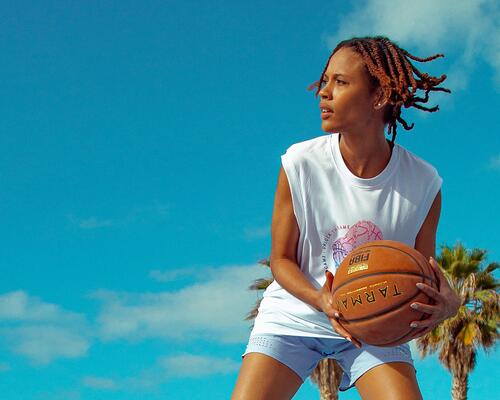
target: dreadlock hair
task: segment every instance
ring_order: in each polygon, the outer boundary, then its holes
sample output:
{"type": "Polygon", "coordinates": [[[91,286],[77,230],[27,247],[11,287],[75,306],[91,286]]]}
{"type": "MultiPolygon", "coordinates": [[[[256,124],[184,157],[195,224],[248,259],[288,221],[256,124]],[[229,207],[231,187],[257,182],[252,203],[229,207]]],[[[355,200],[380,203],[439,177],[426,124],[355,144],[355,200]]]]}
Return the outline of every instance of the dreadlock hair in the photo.
{"type": "Polygon", "coordinates": [[[337,45],[329,57],[319,80],[308,86],[308,90],[318,87],[314,96],[317,97],[322,87],[324,75],[332,56],[341,48],[348,47],[352,49],[362,57],[368,73],[373,88],[380,87],[388,100],[389,105],[384,116],[384,123],[388,124],[388,135],[392,135],[392,143],[394,143],[397,132],[397,122],[401,123],[405,130],[411,130],[415,124],[409,125],[401,116],[401,107],[412,107],[429,112],[434,112],[438,110],[438,106],[428,108],[420,104],[428,102],[430,91],[438,91],[452,93],[449,89],[437,86],[446,79],[445,73],[439,77],[434,77],[417,69],[409,59],[421,62],[428,62],[445,55],[438,54],[425,58],[416,57],[400,47],[386,37],[380,36],[373,37],[356,37],[342,41],[337,45]],[[424,97],[416,97],[417,89],[425,91],[424,97]]]}

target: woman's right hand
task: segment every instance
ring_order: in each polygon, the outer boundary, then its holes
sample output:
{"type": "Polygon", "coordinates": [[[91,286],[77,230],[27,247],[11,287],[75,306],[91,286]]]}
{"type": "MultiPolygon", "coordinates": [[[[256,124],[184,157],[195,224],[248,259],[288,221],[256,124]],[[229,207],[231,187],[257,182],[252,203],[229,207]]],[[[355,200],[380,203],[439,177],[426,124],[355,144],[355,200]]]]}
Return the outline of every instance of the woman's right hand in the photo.
{"type": "Polygon", "coordinates": [[[339,321],[340,315],[339,311],[335,309],[333,303],[332,288],[334,277],[330,271],[326,271],[326,281],[322,288],[319,291],[318,308],[326,314],[335,331],[351,342],[357,347],[360,348],[362,344],[350,334],[346,331],[339,321]]]}

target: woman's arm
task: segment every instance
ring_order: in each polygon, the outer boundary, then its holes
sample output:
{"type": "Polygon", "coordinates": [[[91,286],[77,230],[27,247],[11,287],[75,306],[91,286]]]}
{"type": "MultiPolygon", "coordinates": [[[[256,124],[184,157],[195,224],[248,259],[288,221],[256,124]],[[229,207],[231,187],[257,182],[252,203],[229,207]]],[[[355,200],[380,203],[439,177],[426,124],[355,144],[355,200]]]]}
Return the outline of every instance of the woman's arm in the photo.
{"type": "Polygon", "coordinates": [[[426,284],[417,284],[417,287],[425,293],[435,301],[434,306],[416,302],[411,304],[411,307],[429,314],[428,318],[424,320],[411,322],[411,326],[415,328],[427,328],[422,334],[427,333],[440,323],[456,314],[460,305],[460,300],[457,295],[450,286],[446,278],[435,260],[435,251],[436,233],[440,215],[441,207],[441,192],[439,191],[416,238],[415,245],[415,249],[429,259],[431,265],[439,278],[439,292],[426,284]]]}
{"type": "Polygon", "coordinates": [[[327,271],[326,281],[322,288],[316,289],[300,270],[296,257],[299,234],[299,228],[294,213],[291,193],[287,177],[282,166],[279,173],[275,198],[272,222],[272,241],[270,263],[272,273],[275,280],[285,289],[293,295],[316,309],[325,313],[336,331],[359,347],[360,343],[343,328],[337,320],[338,316],[337,312],[333,307],[333,302],[331,291],[334,275],[327,271]]]}
{"type": "Polygon", "coordinates": [[[428,259],[431,257],[435,258],[436,236],[437,228],[441,211],[441,191],[439,191],[436,196],[423,224],[422,225],[416,237],[415,244],[415,248],[428,259]]]}
{"type": "Polygon", "coordinates": [[[296,258],[299,233],[299,228],[294,214],[291,194],[287,177],[284,171],[283,167],[281,167],[279,174],[277,187],[275,197],[271,232],[272,236],[272,240],[270,262],[271,269],[274,279],[291,294],[319,310],[318,297],[318,291],[307,279],[301,271],[296,258]]]}

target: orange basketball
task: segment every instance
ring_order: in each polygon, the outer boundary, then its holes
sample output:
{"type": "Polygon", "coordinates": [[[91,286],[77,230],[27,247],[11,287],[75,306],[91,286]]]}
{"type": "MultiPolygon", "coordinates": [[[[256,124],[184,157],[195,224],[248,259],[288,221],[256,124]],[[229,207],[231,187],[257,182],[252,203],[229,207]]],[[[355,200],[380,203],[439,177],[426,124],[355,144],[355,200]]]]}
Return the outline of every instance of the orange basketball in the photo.
{"type": "Polygon", "coordinates": [[[378,240],[361,245],[347,255],[339,266],[335,274],[332,290],[334,304],[340,314],[340,323],[352,335],[365,343],[378,346],[392,346],[404,343],[419,336],[425,328],[410,328],[410,322],[428,318],[428,314],[412,309],[409,305],[414,302],[433,304],[433,300],[415,286],[418,281],[437,289],[439,284],[437,276],[432,267],[423,255],[416,250],[400,242],[385,240],[378,240]]]}

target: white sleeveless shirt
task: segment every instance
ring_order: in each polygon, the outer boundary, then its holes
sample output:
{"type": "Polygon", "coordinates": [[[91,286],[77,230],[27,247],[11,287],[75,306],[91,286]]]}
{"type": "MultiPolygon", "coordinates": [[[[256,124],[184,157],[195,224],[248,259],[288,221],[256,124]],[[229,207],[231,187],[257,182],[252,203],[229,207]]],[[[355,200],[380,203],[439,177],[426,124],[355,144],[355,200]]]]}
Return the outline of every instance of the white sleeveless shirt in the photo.
{"type": "MultiPolygon", "coordinates": [[[[333,273],[347,253],[365,242],[376,240],[397,240],[414,248],[416,237],[442,184],[442,180],[435,168],[397,144],[394,145],[390,161],[384,170],[376,177],[365,179],[355,176],[347,167],[340,152],[338,134],[329,134],[294,144],[280,158],[290,186],[294,212],[300,232],[297,248],[297,261],[305,277],[318,289],[326,282],[325,273],[327,269],[333,273]]],[[[331,338],[340,337],[333,329],[326,315],[286,291],[276,280],[264,292],[251,334],[275,334],[331,338]]]]}

